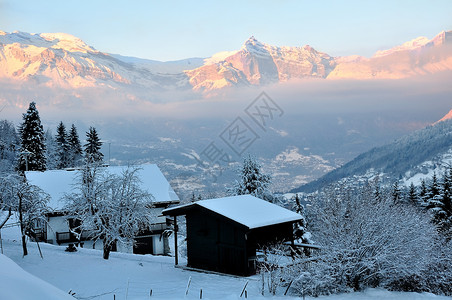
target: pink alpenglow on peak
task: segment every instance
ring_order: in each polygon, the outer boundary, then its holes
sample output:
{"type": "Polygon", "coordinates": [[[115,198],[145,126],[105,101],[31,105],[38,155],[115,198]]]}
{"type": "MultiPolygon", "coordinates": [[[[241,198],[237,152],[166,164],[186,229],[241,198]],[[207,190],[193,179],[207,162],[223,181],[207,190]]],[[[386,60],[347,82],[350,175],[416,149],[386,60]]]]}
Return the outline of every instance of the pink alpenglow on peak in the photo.
{"type": "Polygon", "coordinates": [[[433,124],[436,124],[440,122],[452,119],[452,108],[445,116],[433,124]]]}

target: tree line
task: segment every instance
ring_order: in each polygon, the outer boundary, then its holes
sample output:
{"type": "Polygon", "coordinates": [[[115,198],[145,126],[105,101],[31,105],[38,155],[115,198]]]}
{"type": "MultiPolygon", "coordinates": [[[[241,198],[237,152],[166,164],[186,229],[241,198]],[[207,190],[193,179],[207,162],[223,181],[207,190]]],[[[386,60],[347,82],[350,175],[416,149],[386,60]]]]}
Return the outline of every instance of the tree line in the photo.
{"type": "Polygon", "coordinates": [[[420,185],[416,187],[412,181],[411,185],[406,193],[405,199],[411,203],[424,209],[430,212],[432,218],[432,222],[437,226],[438,231],[448,239],[452,239],[452,165],[450,165],[445,168],[440,180],[435,172],[428,180],[422,179],[420,185]]]}
{"type": "Polygon", "coordinates": [[[48,130],[44,132],[36,105],[33,101],[23,116],[23,121],[16,130],[12,122],[5,120],[0,121],[0,230],[14,213],[17,217],[20,229],[24,256],[27,255],[27,237],[39,241],[36,224],[47,222],[46,214],[52,210],[47,206],[51,197],[38,187],[29,183],[24,175],[24,171],[44,171],[52,169],[78,168],[80,171],[74,184],[77,188],[72,193],[65,196],[65,211],[78,220],[79,225],[71,229],[72,233],[80,235],[85,230],[94,241],[103,239],[104,256],[107,260],[114,243],[130,241],[141,230],[145,230],[151,219],[152,195],[142,190],[139,185],[140,180],[137,175],[138,169],[127,168],[121,175],[108,174],[103,166],[103,155],[100,151],[102,144],[95,128],[91,126],[86,134],[86,142],[82,147],[75,124],[67,131],[63,122],[59,123],[55,136],[48,130]]]}
{"type": "Polygon", "coordinates": [[[27,171],[43,171],[51,169],[60,169],[82,167],[85,162],[103,162],[103,155],[100,151],[102,144],[97,132],[96,128],[91,126],[86,133],[86,142],[82,147],[76,126],[73,123],[68,131],[62,120],[58,125],[54,136],[51,130],[44,131],[38,111],[35,102],[31,102],[27,111],[23,115],[23,122],[19,125],[17,130],[12,122],[5,120],[0,120],[0,171],[10,171],[14,170],[22,172],[27,171]]]}

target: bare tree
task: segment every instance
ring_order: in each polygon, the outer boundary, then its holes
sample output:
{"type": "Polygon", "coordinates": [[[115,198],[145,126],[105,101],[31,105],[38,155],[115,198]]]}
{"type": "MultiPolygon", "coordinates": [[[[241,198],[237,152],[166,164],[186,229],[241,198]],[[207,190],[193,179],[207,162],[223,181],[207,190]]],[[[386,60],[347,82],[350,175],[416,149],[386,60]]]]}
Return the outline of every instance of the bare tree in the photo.
{"type": "Polygon", "coordinates": [[[68,203],[68,208],[76,218],[80,220],[80,229],[88,231],[94,240],[103,239],[103,255],[104,259],[108,259],[113,246],[118,242],[130,243],[137,234],[148,227],[151,222],[152,215],[151,210],[153,197],[148,192],[144,191],[140,188],[140,181],[137,175],[138,169],[125,169],[121,175],[114,175],[102,170],[105,169],[95,164],[90,164],[85,166],[81,177],[82,181],[79,185],[78,191],[67,197],[68,203]]]}
{"type": "Polygon", "coordinates": [[[34,185],[30,185],[23,177],[15,174],[10,174],[0,178],[0,186],[1,198],[0,209],[9,211],[6,218],[0,222],[0,228],[2,227],[13,213],[17,213],[19,220],[23,250],[23,256],[27,255],[28,253],[26,242],[26,237],[37,238],[34,230],[38,222],[46,222],[45,216],[48,211],[47,204],[49,200],[49,196],[38,187],[34,185]]]}
{"type": "Polygon", "coordinates": [[[14,196],[14,187],[17,182],[17,176],[12,173],[5,173],[0,176],[0,212],[6,212],[6,214],[1,214],[0,225],[0,230],[4,226],[10,217],[12,216],[13,210],[15,208],[14,201],[15,203],[14,196]]]}

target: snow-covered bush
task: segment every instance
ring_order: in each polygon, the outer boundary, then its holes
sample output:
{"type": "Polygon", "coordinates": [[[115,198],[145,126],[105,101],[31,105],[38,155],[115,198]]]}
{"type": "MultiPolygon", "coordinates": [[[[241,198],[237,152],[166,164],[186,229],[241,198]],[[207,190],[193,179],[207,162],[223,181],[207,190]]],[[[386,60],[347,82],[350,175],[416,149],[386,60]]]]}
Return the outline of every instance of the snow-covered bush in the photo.
{"type": "Polygon", "coordinates": [[[394,204],[389,193],[382,193],[378,202],[370,185],[352,190],[335,186],[319,194],[313,202],[313,206],[308,211],[308,224],[317,244],[322,247],[320,251],[314,252],[311,258],[301,257],[295,259],[294,263],[285,269],[287,280],[293,281],[292,290],[301,295],[319,295],[350,291],[379,286],[399,290],[416,290],[419,285],[424,290],[429,290],[428,283],[423,279],[428,273],[435,274],[429,268],[438,263],[442,266],[450,266],[450,261],[440,259],[441,255],[432,255],[435,251],[435,239],[437,235],[435,228],[429,221],[429,217],[413,206],[408,205],[394,204]]]}

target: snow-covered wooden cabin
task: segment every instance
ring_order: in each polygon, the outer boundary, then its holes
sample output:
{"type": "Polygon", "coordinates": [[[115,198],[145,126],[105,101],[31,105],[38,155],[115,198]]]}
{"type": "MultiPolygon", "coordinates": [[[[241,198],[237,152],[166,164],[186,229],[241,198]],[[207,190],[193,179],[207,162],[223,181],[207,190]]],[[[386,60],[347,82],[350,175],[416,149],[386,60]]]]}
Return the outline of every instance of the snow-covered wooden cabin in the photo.
{"type": "MultiPolygon", "coordinates": [[[[243,195],[199,201],[163,210],[163,215],[173,216],[177,230],[177,216],[186,215],[187,263],[188,267],[196,268],[238,275],[247,275],[254,274],[256,270],[256,250],[269,243],[280,241],[293,241],[293,223],[300,221],[302,216],[294,212],[250,195],[243,195]]],[[[177,246],[177,231],[174,238],[177,246]]],[[[178,264],[176,255],[176,265],[178,264]]]]}
{"type": "MultiPolygon", "coordinates": [[[[161,214],[162,210],[166,208],[170,205],[179,203],[179,199],[167,180],[156,164],[151,164],[137,166],[138,170],[137,174],[140,179],[141,188],[153,195],[154,199],[152,203],[153,210],[153,214],[155,222],[149,225],[149,231],[136,237],[134,241],[133,245],[117,245],[116,251],[141,254],[167,254],[169,250],[168,237],[163,233],[170,227],[167,218],[161,214]]],[[[69,231],[76,226],[77,220],[73,217],[67,214],[63,209],[65,204],[64,196],[73,192],[80,172],[80,170],[49,170],[44,172],[34,171],[30,171],[26,172],[26,178],[30,183],[39,187],[51,197],[49,205],[52,211],[47,216],[47,223],[41,226],[38,237],[42,240],[52,244],[65,245],[69,243],[77,242],[75,235],[69,231]]],[[[81,240],[85,248],[92,248],[93,244],[96,249],[102,249],[102,241],[93,243],[88,234],[82,232],[81,240]]],[[[105,171],[113,174],[120,175],[128,167],[122,166],[111,166],[105,167],[105,171]]]]}

